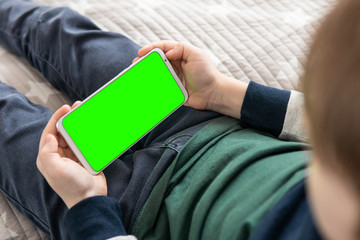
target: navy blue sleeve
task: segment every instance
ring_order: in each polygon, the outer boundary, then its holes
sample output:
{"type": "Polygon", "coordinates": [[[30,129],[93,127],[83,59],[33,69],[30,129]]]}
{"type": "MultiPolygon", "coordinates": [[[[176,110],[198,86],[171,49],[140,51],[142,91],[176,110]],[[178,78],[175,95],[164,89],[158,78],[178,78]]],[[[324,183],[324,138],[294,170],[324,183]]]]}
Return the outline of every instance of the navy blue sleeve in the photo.
{"type": "Polygon", "coordinates": [[[254,82],[250,82],[246,92],[241,111],[241,115],[240,122],[243,127],[249,127],[257,129],[268,132],[276,136],[279,136],[282,130],[289,100],[290,96],[290,92],[285,90],[281,90],[261,85],[254,82]]]}
{"type": "Polygon", "coordinates": [[[90,240],[107,239],[116,236],[123,235],[127,235],[121,219],[122,214],[119,203],[116,200],[109,197],[101,196],[96,196],[84,200],[72,207],[66,215],[64,225],[71,239],[85,239],[90,240]]]}
{"type": "Polygon", "coordinates": [[[262,220],[260,224],[256,228],[250,238],[250,240],[264,240],[268,239],[287,240],[289,239],[294,240],[320,240],[322,239],[316,227],[305,190],[305,182],[303,179],[302,181],[289,190],[269,212],[262,220]]]}

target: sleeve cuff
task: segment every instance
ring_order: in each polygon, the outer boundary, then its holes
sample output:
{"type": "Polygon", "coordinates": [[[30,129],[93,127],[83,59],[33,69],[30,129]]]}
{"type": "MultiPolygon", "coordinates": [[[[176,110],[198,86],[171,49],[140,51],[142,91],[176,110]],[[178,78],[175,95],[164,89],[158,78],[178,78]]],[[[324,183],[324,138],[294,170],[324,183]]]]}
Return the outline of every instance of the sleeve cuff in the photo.
{"type": "Polygon", "coordinates": [[[119,203],[114,199],[103,196],[97,196],[95,197],[88,198],[80,202],[71,208],[66,215],[64,225],[69,235],[70,239],[86,239],[90,240],[94,239],[106,239],[122,235],[127,235],[121,218],[122,214],[119,203]]]}
{"type": "Polygon", "coordinates": [[[279,138],[286,140],[293,141],[298,141],[309,142],[309,135],[305,126],[304,119],[304,94],[296,91],[291,91],[289,102],[287,109],[283,127],[279,138]]]}
{"type": "Polygon", "coordinates": [[[266,86],[258,84],[254,82],[250,82],[246,92],[244,100],[241,111],[241,115],[240,122],[243,127],[250,127],[258,129],[264,131],[268,132],[276,136],[279,136],[282,130],[289,100],[290,96],[290,92],[285,90],[281,90],[266,86]]]}

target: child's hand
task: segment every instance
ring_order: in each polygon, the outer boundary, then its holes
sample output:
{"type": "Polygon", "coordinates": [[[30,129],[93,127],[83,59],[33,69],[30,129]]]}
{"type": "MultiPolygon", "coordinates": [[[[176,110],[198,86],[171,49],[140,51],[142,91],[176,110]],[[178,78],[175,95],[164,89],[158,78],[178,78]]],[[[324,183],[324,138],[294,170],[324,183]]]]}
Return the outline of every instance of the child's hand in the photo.
{"type": "Polygon", "coordinates": [[[139,57],[135,58],[133,62],[137,61],[141,57],[145,55],[154,48],[160,48],[166,55],[180,79],[183,83],[189,95],[188,100],[185,105],[200,110],[209,110],[214,111],[236,118],[240,118],[240,114],[242,105],[248,84],[226,76],[220,73],[213,64],[207,54],[200,49],[188,43],[169,41],[159,41],[141,48],[138,53],[139,57]]]}
{"type": "MultiPolygon", "coordinates": [[[[60,135],[56,129],[56,123],[60,117],[67,113],[71,109],[70,106],[65,105],[56,111],[49,121],[42,134],[39,147],[39,153],[37,159],[37,166],[49,184],[54,190],[64,201],[68,208],[70,208],[82,200],[89,197],[100,195],[107,196],[107,188],[105,176],[101,173],[95,176],[89,173],[80,163],[74,154],[60,135]]],[[[73,107],[80,103],[76,102],[73,107]]]]}
{"type": "Polygon", "coordinates": [[[155,42],[140,49],[138,53],[139,57],[133,60],[135,61],[146,54],[154,48],[160,48],[166,55],[180,79],[183,83],[189,95],[189,99],[185,105],[189,106],[196,109],[205,110],[212,110],[212,100],[216,91],[218,80],[221,75],[211,61],[207,54],[200,49],[188,43],[169,41],[161,41],[159,42],[155,42]]]}

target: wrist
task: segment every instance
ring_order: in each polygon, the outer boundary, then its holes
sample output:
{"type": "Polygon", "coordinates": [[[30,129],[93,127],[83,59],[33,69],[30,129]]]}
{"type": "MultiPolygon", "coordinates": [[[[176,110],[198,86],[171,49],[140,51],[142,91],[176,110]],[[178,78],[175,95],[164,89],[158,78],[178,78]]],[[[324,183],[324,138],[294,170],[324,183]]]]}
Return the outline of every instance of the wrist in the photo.
{"type": "Polygon", "coordinates": [[[66,201],[64,201],[68,208],[69,209],[73,208],[72,207],[85,200],[93,197],[104,197],[108,196],[105,194],[100,193],[96,194],[88,194],[71,198],[66,201]]]}
{"type": "Polygon", "coordinates": [[[105,185],[101,185],[94,188],[83,191],[78,191],[77,194],[73,193],[74,194],[64,196],[63,200],[69,209],[71,208],[78,203],[84,200],[92,197],[101,196],[107,196],[107,186],[105,185]]]}
{"type": "Polygon", "coordinates": [[[216,80],[216,89],[214,93],[211,97],[209,101],[210,110],[221,113],[228,116],[240,119],[241,110],[245,95],[247,89],[248,83],[243,82],[226,76],[220,73],[216,80]]]}

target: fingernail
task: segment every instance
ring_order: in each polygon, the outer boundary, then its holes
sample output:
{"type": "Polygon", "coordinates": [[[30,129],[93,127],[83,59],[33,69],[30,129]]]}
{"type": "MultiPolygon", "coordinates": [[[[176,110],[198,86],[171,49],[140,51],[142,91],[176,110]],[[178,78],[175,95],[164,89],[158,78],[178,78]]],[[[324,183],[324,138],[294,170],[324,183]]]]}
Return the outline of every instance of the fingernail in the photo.
{"type": "Polygon", "coordinates": [[[169,54],[173,53],[174,51],[174,49],[169,50],[166,54],[166,55],[169,54]]]}

